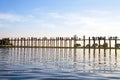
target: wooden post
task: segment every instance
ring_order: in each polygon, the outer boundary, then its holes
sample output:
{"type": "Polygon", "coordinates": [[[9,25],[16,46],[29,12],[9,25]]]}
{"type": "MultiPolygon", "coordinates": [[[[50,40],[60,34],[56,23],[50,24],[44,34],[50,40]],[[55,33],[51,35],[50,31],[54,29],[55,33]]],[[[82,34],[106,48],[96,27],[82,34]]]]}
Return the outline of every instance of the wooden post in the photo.
{"type": "Polygon", "coordinates": [[[53,37],[51,40],[50,46],[53,47],[53,37]]]}
{"type": "Polygon", "coordinates": [[[100,46],[101,44],[100,43],[101,37],[98,37],[98,41],[99,45],[98,43],[99,47],[99,51],[100,50],[100,46]]]}
{"type": "Polygon", "coordinates": [[[41,38],[41,47],[43,47],[43,38],[41,38]]]}
{"type": "Polygon", "coordinates": [[[115,56],[117,56],[117,50],[116,52],[117,48],[117,35],[115,38],[115,56]]]}
{"type": "Polygon", "coordinates": [[[24,46],[24,38],[22,38],[22,46],[24,46]]]}
{"type": "Polygon", "coordinates": [[[1,45],[3,45],[3,38],[1,41],[1,45]]]}
{"type": "Polygon", "coordinates": [[[33,46],[32,47],[36,46],[35,45],[35,37],[33,37],[32,43],[33,41],[33,46]]]}
{"type": "Polygon", "coordinates": [[[54,38],[52,38],[51,42],[51,46],[52,48],[54,44],[53,41],[54,43],[54,38]]]}
{"type": "Polygon", "coordinates": [[[42,42],[42,46],[45,47],[45,41],[43,37],[42,42]]]}
{"type": "Polygon", "coordinates": [[[63,38],[62,36],[61,43],[61,47],[63,47],[63,38]]]}
{"type": "Polygon", "coordinates": [[[109,43],[110,53],[111,51],[111,41],[112,37],[109,37],[109,43]]]}
{"type": "Polygon", "coordinates": [[[117,37],[115,37],[115,49],[117,49],[117,45],[116,47],[117,43],[117,37]]]}
{"type": "Polygon", "coordinates": [[[49,48],[51,45],[51,37],[49,40],[49,48]]]}
{"type": "Polygon", "coordinates": [[[55,39],[55,43],[56,47],[58,47],[57,42],[57,36],[55,39]]]}
{"type": "Polygon", "coordinates": [[[65,37],[63,37],[63,47],[65,47],[65,37]]]}
{"type": "Polygon", "coordinates": [[[63,47],[63,37],[60,37],[60,46],[58,47],[63,47]]]}
{"type": "Polygon", "coordinates": [[[90,36],[89,38],[89,50],[90,52],[91,41],[90,40],[90,36]]]}
{"type": "Polygon", "coordinates": [[[49,44],[51,48],[51,42],[52,38],[50,36],[50,41],[49,44]]]}
{"type": "MultiPolygon", "coordinates": [[[[94,46],[95,44],[95,36],[94,38],[94,46]]],[[[95,50],[95,45],[94,48],[95,50]]]]}
{"type": "Polygon", "coordinates": [[[44,46],[43,37],[41,41],[42,45],[41,44],[42,48],[44,46]]]}
{"type": "Polygon", "coordinates": [[[36,47],[38,47],[38,38],[36,36],[36,47]]]}
{"type": "Polygon", "coordinates": [[[66,36],[64,39],[64,47],[66,47],[66,36]]]}
{"type": "Polygon", "coordinates": [[[75,46],[77,37],[78,36],[74,35],[74,48],[75,46]]]}
{"type": "MultiPolygon", "coordinates": [[[[13,47],[13,38],[11,38],[11,43],[13,47]]],[[[2,40],[2,44],[3,46],[3,42],[2,40]]]]}
{"type": "Polygon", "coordinates": [[[95,50],[95,37],[92,37],[93,41],[93,45],[92,48],[93,46],[95,50]]]}
{"type": "Polygon", "coordinates": [[[31,40],[29,36],[28,40],[28,44],[29,48],[30,46],[31,42],[30,44],[31,40]]]}
{"type": "Polygon", "coordinates": [[[24,48],[26,45],[26,39],[24,37],[24,48]]]}
{"type": "Polygon", "coordinates": [[[60,37],[58,37],[58,47],[60,47],[60,37]]]}
{"type": "Polygon", "coordinates": [[[45,47],[47,47],[47,37],[45,37],[45,47]]]}
{"type": "Polygon", "coordinates": [[[30,45],[31,39],[29,37],[29,47],[30,45]]]}
{"type": "Polygon", "coordinates": [[[65,40],[63,36],[63,47],[65,47],[65,40]]]}
{"type": "Polygon", "coordinates": [[[37,47],[39,47],[39,38],[37,38],[37,47]]]}
{"type": "Polygon", "coordinates": [[[54,40],[56,39],[52,38],[52,43],[51,44],[53,48],[54,46],[54,40]]]}
{"type": "Polygon", "coordinates": [[[64,39],[64,47],[66,47],[66,36],[64,39]]]}
{"type": "Polygon", "coordinates": [[[16,46],[16,38],[14,38],[14,46],[16,46]]]}
{"type": "Polygon", "coordinates": [[[53,47],[55,47],[55,41],[56,41],[54,37],[53,42],[53,47]]]}
{"type": "Polygon", "coordinates": [[[72,47],[72,39],[69,39],[69,47],[72,47]]]}
{"type": "Polygon", "coordinates": [[[38,46],[41,47],[41,38],[39,38],[38,41],[38,46]]]}
{"type": "Polygon", "coordinates": [[[85,36],[83,36],[83,46],[85,49],[85,36]]]}
{"type": "Polygon", "coordinates": [[[104,37],[104,49],[106,49],[106,45],[105,47],[106,41],[106,37],[104,37]]]}
{"type": "Polygon", "coordinates": [[[56,39],[55,41],[53,37],[51,39],[50,46],[53,47],[55,46],[53,45],[57,43],[55,43],[56,39]]]}
{"type": "Polygon", "coordinates": [[[22,45],[22,37],[21,39],[21,47],[22,45]]]}
{"type": "Polygon", "coordinates": [[[60,47],[62,47],[62,37],[60,37],[60,47]]]}
{"type": "Polygon", "coordinates": [[[37,38],[34,38],[34,41],[35,45],[33,46],[37,47],[37,38]]]}
{"type": "Polygon", "coordinates": [[[33,47],[33,37],[31,37],[31,47],[33,47]]]}
{"type": "Polygon", "coordinates": [[[18,38],[18,46],[20,46],[20,38],[18,38]]]}
{"type": "Polygon", "coordinates": [[[53,37],[53,47],[55,47],[55,39],[53,37]]]}
{"type": "Polygon", "coordinates": [[[63,47],[63,40],[64,42],[63,36],[61,42],[61,47],[63,47]]]}
{"type": "Polygon", "coordinates": [[[52,48],[54,44],[53,41],[54,43],[54,38],[52,38],[51,42],[51,46],[52,48]]]}
{"type": "Polygon", "coordinates": [[[34,36],[33,41],[33,46],[34,48],[36,44],[36,40],[34,36]]]}
{"type": "Polygon", "coordinates": [[[68,47],[68,38],[66,38],[66,47],[68,47]]]}
{"type": "Polygon", "coordinates": [[[59,39],[59,47],[61,47],[61,36],[59,39]]]}
{"type": "Polygon", "coordinates": [[[26,47],[28,47],[28,38],[26,38],[26,47]]]}
{"type": "Polygon", "coordinates": [[[100,55],[100,50],[101,44],[100,43],[101,37],[98,37],[98,43],[99,53],[100,55]]]}
{"type": "Polygon", "coordinates": [[[59,47],[62,47],[62,37],[60,37],[60,43],[59,47]]]}
{"type": "Polygon", "coordinates": [[[40,37],[39,46],[42,47],[42,39],[40,37]]]}
{"type": "Polygon", "coordinates": [[[32,36],[30,39],[30,46],[32,46],[32,36]]]}

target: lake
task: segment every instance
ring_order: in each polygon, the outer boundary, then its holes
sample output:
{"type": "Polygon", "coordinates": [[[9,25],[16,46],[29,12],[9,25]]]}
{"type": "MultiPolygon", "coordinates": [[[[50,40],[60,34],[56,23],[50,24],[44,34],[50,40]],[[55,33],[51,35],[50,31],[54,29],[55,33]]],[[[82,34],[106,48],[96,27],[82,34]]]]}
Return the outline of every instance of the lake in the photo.
{"type": "Polygon", "coordinates": [[[115,49],[110,49],[112,50],[106,49],[107,50],[102,49],[98,50],[100,49],[68,49],[60,48],[62,49],[56,48],[0,48],[0,80],[113,80],[120,79],[120,50],[115,51],[115,49]]]}

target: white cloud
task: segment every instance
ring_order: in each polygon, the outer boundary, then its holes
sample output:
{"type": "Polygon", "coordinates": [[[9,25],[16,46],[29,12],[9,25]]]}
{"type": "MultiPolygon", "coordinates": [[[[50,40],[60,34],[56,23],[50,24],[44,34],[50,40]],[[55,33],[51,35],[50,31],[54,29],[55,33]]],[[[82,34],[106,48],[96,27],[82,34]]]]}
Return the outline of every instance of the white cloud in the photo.
{"type": "MultiPolygon", "coordinates": [[[[97,36],[106,35],[115,35],[120,34],[119,29],[120,31],[119,25],[120,27],[120,15],[115,15],[108,12],[103,11],[103,12],[93,10],[91,13],[97,13],[96,17],[95,15],[94,17],[86,14],[80,13],[59,13],[55,12],[51,13],[45,13],[44,16],[40,14],[39,15],[31,14],[30,15],[26,14],[28,16],[21,15],[7,14],[0,14],[0,20],[6,20],[10,21],[19,22],[23,20],[25,21],[26,20],[25,24],[20,25],[18,24],[14,26],[21,27],[21,29],[25,29],[20,31],[28,32],[26,31],[29,30],[28,33],[31,29],[31,32],[37,32],[35,31],[46,33],[51,33],[53,32],[55,34],[61,34],[63,35],[67,33],[72,34],[90,35],[99,35],[97,36]],[[98,14],[102,14],[103,15],[98,15],[98,14]],[[49,30],[44,30],[47,29],[49,30]],[[107,13],[107,17],[106,15],[107,13]],[[26,29],[28,30],[25,30],[26,29]],[[50,32],[47,32],[48,31],[50,32]]],[[[4,24],[0,24],[0,27],[7,26],[4,24]]],[[[88,14],[91,12],[87,12],[88,14]]],[[[47,34],[49,35],[51,34],[47,34]]],[[[11,27],[12,29],[12,26],[11,27]]]]}
{"type": "Polygon", "coordinates": [[[84,24],[85,25],[90,25],[91,26],[96,24],[95,21],[95,19],[93,18],[82,16],[78,13],[68,13],[61,15],[58,13],[52,13],[53,18],[55,18],[59,20],[60,19],[62,19],[61,23],[64,23],[65,25],[72,26],[77,26],[78,25],[79,26],[84,24]]]}
{"type": "Polygon", "coordinates": [[[93,14],[104,15],[112,13],[110,11],[100,10],[86,10],[85,12],[93,14]]]}
{"type": "Polygon", "coordinates": [[[4,20],[14,22],[19,22],[24,21],[23,17],[21,16],[16,15],[7,13],[0,13],[0,20],[4,20]]]}
{"type": "MultiPolygon", "coordinates": [[[[106,11],[101,11],[93,10],[90,12],[98,14],[95,17],[78,13],[66,13],[64,14],[54,13],[53,18],[56,18],[56,20],[62,19],[61,22],[64,27],[68,27],[69,32],[70,31],[73,31],[77,33],[79,33],[90,34],[88,33],[95,35],[118,35],[120,34],[119,30],[120,30],[119,26],[120,28],[120,17],[119,17],[120,15],[116,15],[112,12],[106,11]],[[103,15],[98,15],[101,14],[103,15]],[[75,28],[72,28],[73,27],[75,28]]],[[[89,11],[88,14],[90,13],[89,11]]]]}
{"type": "Polygon", "coordinates": [[[52,13],[48,13],[49,15],[55,18],[62,19],[66,18],[64,17],[66,16],[63,16],[56,12],[52,13]]]}
{"type": "Polygon", "coordinates": [[[46,28],[55,28],[57,26],[55,24],[49,23],[43,23],[39,24],[41,27],[46,28]]]}
{"type": "Polygon", "coordinates": [[[0,27],[7,27],[9,25],[4,24],[0,24],[0,27]]]}

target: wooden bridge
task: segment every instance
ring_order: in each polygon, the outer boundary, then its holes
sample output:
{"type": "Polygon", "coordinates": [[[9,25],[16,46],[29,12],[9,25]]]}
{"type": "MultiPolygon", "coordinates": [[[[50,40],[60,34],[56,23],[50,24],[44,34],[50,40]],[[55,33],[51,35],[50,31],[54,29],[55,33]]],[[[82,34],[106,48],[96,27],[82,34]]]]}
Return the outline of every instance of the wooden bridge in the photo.
{"type": "Polygon", "coordinates": [[[18,48],[90,48],[88,49],[93,48],[97,48],[102,49],[100,48],[107,49],[115,49],[120,48],[120,44],[118,43],[120,40],[117,36],[113,37],[107,37],[109,38],[103,37],[90,37],[86,38],[84,35],[83,38],[78,37],[75,35],[72,37],[48,37],[50,38],[46,37],[43,37],[39,38],[33,37],[23,38],[25,37],[19,38],[4,38],[0,40],[0,47],[6,47],[13,48],[11,47],[18,48]]]}

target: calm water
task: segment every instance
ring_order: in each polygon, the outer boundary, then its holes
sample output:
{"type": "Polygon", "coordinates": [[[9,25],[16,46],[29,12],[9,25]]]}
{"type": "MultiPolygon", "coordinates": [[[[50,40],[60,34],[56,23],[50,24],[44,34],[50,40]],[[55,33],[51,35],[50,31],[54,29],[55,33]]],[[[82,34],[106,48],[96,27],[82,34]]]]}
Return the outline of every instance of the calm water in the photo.
{"type": "Polygon", "coordinates": [[[37,48],[5,48],[7,49],[2,48],[1,50],[0,48],[0,80],[111,80],[109,79],[113,80],[120,79],[120,50],[117,50],[115,53],[115,50],[105,50],[101,49],[100,52],[97,48],[96,50],[91,49],[90,51],[87,49],[61,49],[37,48]]]}

